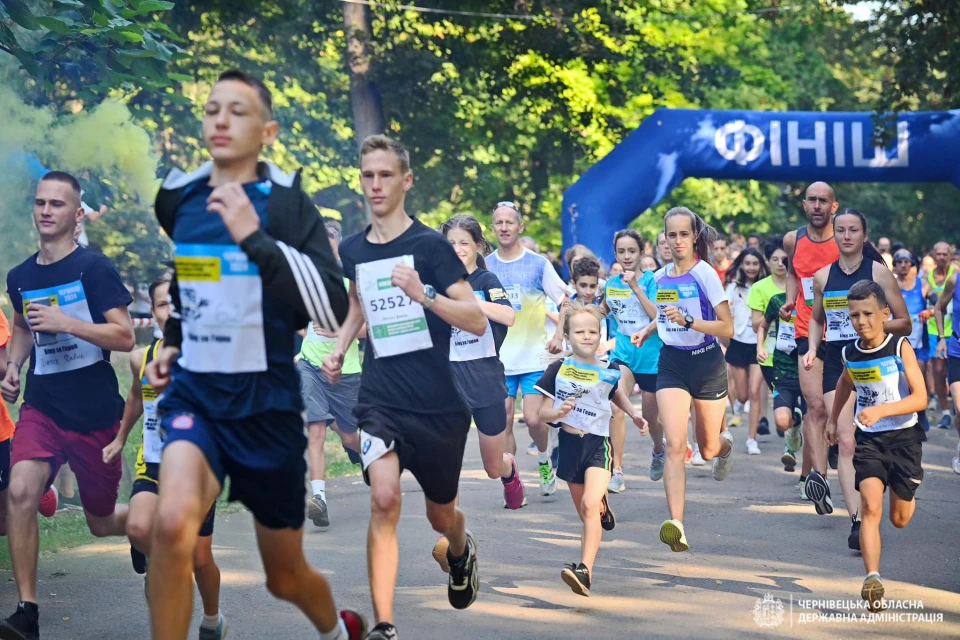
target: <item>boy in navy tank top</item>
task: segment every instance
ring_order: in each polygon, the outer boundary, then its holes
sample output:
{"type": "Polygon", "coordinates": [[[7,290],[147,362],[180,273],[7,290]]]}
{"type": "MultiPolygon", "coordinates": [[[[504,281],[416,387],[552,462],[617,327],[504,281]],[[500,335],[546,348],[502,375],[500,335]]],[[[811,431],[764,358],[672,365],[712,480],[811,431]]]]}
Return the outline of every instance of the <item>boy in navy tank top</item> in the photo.
{"type": "Polygon", "coordinates": [[[856,447],[853,460],[856,486],[861,498],[860,546],[867,575],[860,593],[870,610],[876,612],[884,608],[884,586],[879,573],[881,548],[880,531],[884,490],[890,489],[890,520],[895,527],[903,529],[910,521],[916,509],[915,494],[924,476],[921,465],[922,443],[927,437],[919,425],[917,414],[926,410],[927,400],[926,385],[915,353],[908,338],[888,334],[883,326],[892,316],[883,288],[875,282],[863,280],[851,286],[848,296],[850,320],[859,338],[843,348],[844,373],[839,380],[835,399],[825,434],[828,442],[837,443],[837,422],[843,407],[852,392],[856,393],[855,423],[856,429],[856,447]]]}

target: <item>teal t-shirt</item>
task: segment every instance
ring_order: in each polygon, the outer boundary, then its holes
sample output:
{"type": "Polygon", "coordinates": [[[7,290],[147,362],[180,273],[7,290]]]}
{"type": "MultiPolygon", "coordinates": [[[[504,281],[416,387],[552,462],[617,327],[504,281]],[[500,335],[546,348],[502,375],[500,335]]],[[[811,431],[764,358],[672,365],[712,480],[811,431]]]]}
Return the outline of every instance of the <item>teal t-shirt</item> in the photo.
{"type": "MultiPolygon", "coordinates": [[[[604,290],[604,300],[618,323],[615,348],[609,359],[626,365],[634,374],[657,374],[661,341],[656,333],[646,340],[642,346],[638,348],[631,343],[631,336],[656,320],[649,317],[637,297],[627,284],[623,282],[622,275],[617,275],[606,282],[604,290]]],[[[653,271],[647,271],[640,276],[638,282],[639,287],[651,301],[655,300],[657,288],[653,271]]]]}

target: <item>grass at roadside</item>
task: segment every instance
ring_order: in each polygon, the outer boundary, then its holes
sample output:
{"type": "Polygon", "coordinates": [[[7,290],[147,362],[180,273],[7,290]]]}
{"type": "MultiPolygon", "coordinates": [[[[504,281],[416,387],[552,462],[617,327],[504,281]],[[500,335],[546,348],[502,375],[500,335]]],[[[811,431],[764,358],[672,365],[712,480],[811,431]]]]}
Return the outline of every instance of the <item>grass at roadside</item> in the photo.
{"type": "MultiPolygon", "coordinates": [[[[88,531],[82,510],[73,508],[60,511],[52,518],[39,517],[40,542],[40,554],[52,553],[92,542],[96,539],[88,531]]],[[[332,430],[328,432],[325,448],[328,478],[359,474],[359,468],[349,461],[338,436],[332,430]]],[[[124,473],[118,499],[122,503],[128,502],[137,453],[141,441],[142,419],[131,432],[123,452],[124,473]]],[[[125,398],[131,384],[132,377],[127,354],[114,354],[114,367],[117,373],[121,393],[125,398]]],[[[218,513],[239,511],[244,508],[238,503],[227,503],[228,485],[217,501],[218,513]]],[[[5,539],[0,541],[0,570],[10,570],[9,546],[5,539]]],[[[19,414],[19,405],[10,407],[11,418],[16,421],[19,414]]]]}

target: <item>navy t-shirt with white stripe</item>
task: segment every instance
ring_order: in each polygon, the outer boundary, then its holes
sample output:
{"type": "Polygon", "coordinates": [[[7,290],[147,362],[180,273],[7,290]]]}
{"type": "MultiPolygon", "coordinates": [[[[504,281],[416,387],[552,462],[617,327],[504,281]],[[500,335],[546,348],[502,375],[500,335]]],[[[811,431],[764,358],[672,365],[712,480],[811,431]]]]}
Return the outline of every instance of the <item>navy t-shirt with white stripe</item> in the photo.
{"type": "MultiPolygon", "coordinates": [[[[217,420],[239,419],[270,411],[300,412],[302,408],[298,375],[294,366],[296,321],[292,307],[271,296],[269,291],[263,289],[262,316],[267,366],[266,371],[247,373],[196,373],[175,365],[173,380],[160,405],[161,411],[193,411],[217,420]]],[[[176,245],[235,245],[220,216],[207,210],[207,199],[213,190],[203,179],[185,188],[177,210],[173,240],[176,245]]],[[[267,222],[267,205],[272,186],[269,180],[242,185],[260,217],[261,227],[269,234],[267,222]]]]}

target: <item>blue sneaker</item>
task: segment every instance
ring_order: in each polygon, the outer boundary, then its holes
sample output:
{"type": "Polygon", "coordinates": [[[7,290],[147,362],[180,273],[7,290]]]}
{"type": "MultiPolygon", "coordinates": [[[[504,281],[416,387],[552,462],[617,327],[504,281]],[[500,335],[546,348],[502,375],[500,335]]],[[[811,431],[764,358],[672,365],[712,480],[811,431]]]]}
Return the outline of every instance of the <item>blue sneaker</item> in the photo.
{"type": "Polygon", "coordinates": [[[219,624],[216,629],[209,629],[201,626],[199,632],[199,640],[224,640],[227,638],[228,626],[226,619],[221,615],[219,624]]]}

